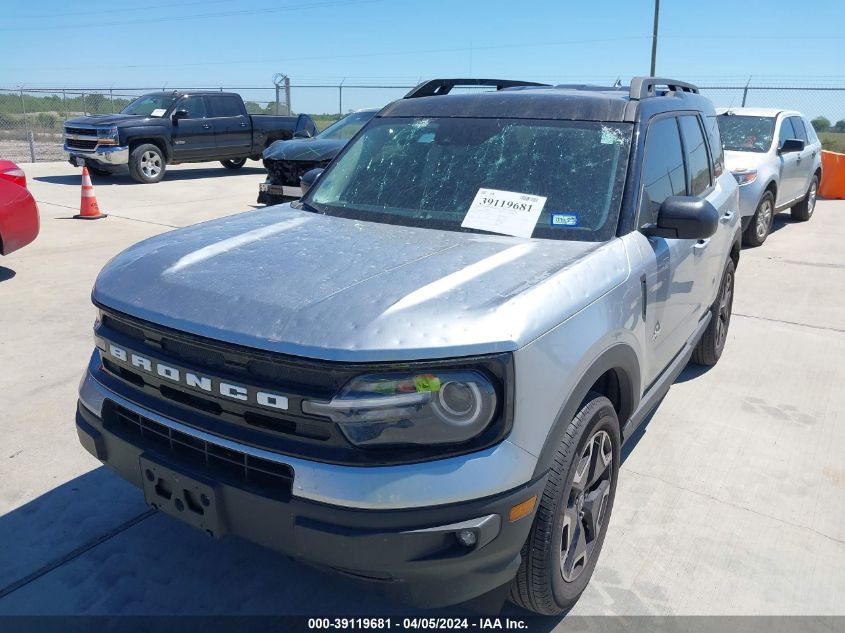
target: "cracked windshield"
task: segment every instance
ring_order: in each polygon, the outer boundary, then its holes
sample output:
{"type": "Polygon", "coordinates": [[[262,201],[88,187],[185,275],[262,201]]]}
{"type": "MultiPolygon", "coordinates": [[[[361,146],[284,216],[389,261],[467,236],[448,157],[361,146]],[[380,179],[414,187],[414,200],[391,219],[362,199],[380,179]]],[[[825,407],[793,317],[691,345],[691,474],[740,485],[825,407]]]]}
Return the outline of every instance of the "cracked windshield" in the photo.
{"type": "Polygon", "coordinates": [[[511,200],[543,198],[533,211],[541,210],[528,237],[603,242],[615,233],[631,137],[631,124],[515,119],[451,118],[382,118],[374,120],[317,183],[305,203],[318,212],[370,221],[458,231],[469,229],[461,224],[482,189],[500,196],[493,204],[518,204],[511,200]]]}

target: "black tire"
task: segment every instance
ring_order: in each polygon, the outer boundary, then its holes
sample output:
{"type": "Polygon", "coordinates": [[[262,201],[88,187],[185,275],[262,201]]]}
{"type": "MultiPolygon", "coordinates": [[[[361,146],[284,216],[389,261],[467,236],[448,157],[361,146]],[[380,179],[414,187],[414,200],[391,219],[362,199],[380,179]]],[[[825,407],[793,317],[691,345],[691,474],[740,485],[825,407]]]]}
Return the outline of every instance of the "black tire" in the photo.
{"type": "Polygon", "coordinates": [[[166,162],[163,154],[160,148],[152,144],[141,144],[131,150],[129,160],[129,168],[130,176],[137,182],[145,184],[154,183],[160,181],[164,176],[166,169],[166,162]]]}
{"type": "Polygon", "coordinates": [[[732,311],[732,302],[734,293],[735,271],[733,260],[729,259],[725,268],[717,297],[711,308],[711,320],[696,346],[691,357],[691,362],[699,365],[710,366],[715,365],[723,352],[727,337],[732,311]]]}
{"type": "Polygon", "coordinates": [[[818,176],[814,175],[809,186],[804,198],[798,203],[791,208],[791,216],[794,221],[801,222],[807,221],[811,218],[814,211],[818,189],[819,181],[818,176]]]}
{"type": "Polygon", "coordinates": [[[743,244],[747,246],[758,247],[764,243],[770,232],[774,215],[774,197],[771,191],[766,191],[762,197],[751,220],[743,234],[743,244]]]}
{"type": "Polygon", "coordinates": [[[570,609],[577,601],[589,582],[602,547],[614,501],[620,461],[620,436],[618,419],[612,404],[606,397],[591,391],[569,425],[556,453],[545,489],[527,540],[521,551],[522,563],[510,587],[509,599],[519,606],[543,615],[558,615],[570,609]],[[580,545],[579,535],[583,537],[585,558],[579,566],[570,564],[579,556],[566,556],[574,546],[580,545]],[[579,492],[576,480],[580,467],[580,478],[586,477],[584,490],[579,492]],[[564,550],[567,537],[570,545],[564,550]],[[568,570],[571,579],[564,577],[568,570]],[[584,470],[584,459],[589,460],[584,470]],[[595,468],[592,458],[595,452],[595,468]]]}
{"type": "Polygon", "coordinates": [[[242,168],[246,162],[247,158],[242,158],[238,159],[228,159],[220,161],[221,165],[226,168],[232,170],[236,170],[242,168]]]}

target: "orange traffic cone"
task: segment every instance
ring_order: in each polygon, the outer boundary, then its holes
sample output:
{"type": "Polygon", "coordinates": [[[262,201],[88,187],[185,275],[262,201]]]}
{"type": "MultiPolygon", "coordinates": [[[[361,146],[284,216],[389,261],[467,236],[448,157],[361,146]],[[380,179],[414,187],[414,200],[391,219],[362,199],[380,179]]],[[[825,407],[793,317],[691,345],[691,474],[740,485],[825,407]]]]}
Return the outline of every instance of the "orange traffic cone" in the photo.
{"type": "Polygon", "coordinates": [[[82,175],[82,186],[81,197],[80,214],[73,216],[76,219],[83,219],[90,220],[104,218],[108,216],[100,212],[87,166],[84,165],[82,175]]]}

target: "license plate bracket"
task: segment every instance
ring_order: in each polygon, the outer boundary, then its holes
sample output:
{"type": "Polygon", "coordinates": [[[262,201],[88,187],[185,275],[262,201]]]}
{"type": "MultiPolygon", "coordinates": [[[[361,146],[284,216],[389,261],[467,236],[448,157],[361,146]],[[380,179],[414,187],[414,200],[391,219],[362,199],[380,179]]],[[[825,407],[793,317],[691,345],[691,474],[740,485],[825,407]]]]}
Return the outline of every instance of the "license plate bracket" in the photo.
{"type": "Polygon", "coordinates": [[[219,494],[215,485],[164,465],[144,454],[139,457],[145,500],[148,505],[182,520],[215,538],[219,538],[225,534],[225,528],[219,494]]]}
{"type": "Polygon", "coordinates": [[[75,163],[77,167],[82,167],[86,166],[86,162],[84,157],[78,156],[74,156],[75,163]]]}

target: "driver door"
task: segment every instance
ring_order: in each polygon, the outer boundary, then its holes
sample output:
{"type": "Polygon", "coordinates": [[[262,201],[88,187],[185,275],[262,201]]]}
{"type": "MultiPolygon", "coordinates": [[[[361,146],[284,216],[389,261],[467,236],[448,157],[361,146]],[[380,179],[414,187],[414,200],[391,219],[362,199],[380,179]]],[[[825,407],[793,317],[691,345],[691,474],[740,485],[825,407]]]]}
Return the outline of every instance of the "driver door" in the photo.
{"type": "Polygon", "coordinates": [[[190,95],[180,100],[173,111],[186,110],[187,116],[174,120],[172,129],[173,155],[175,162],[198,160],[213,156],[215,147],[214,136],[214,130],[210,120],[207,116],[207,106],[204,96],[190,95]]]}

